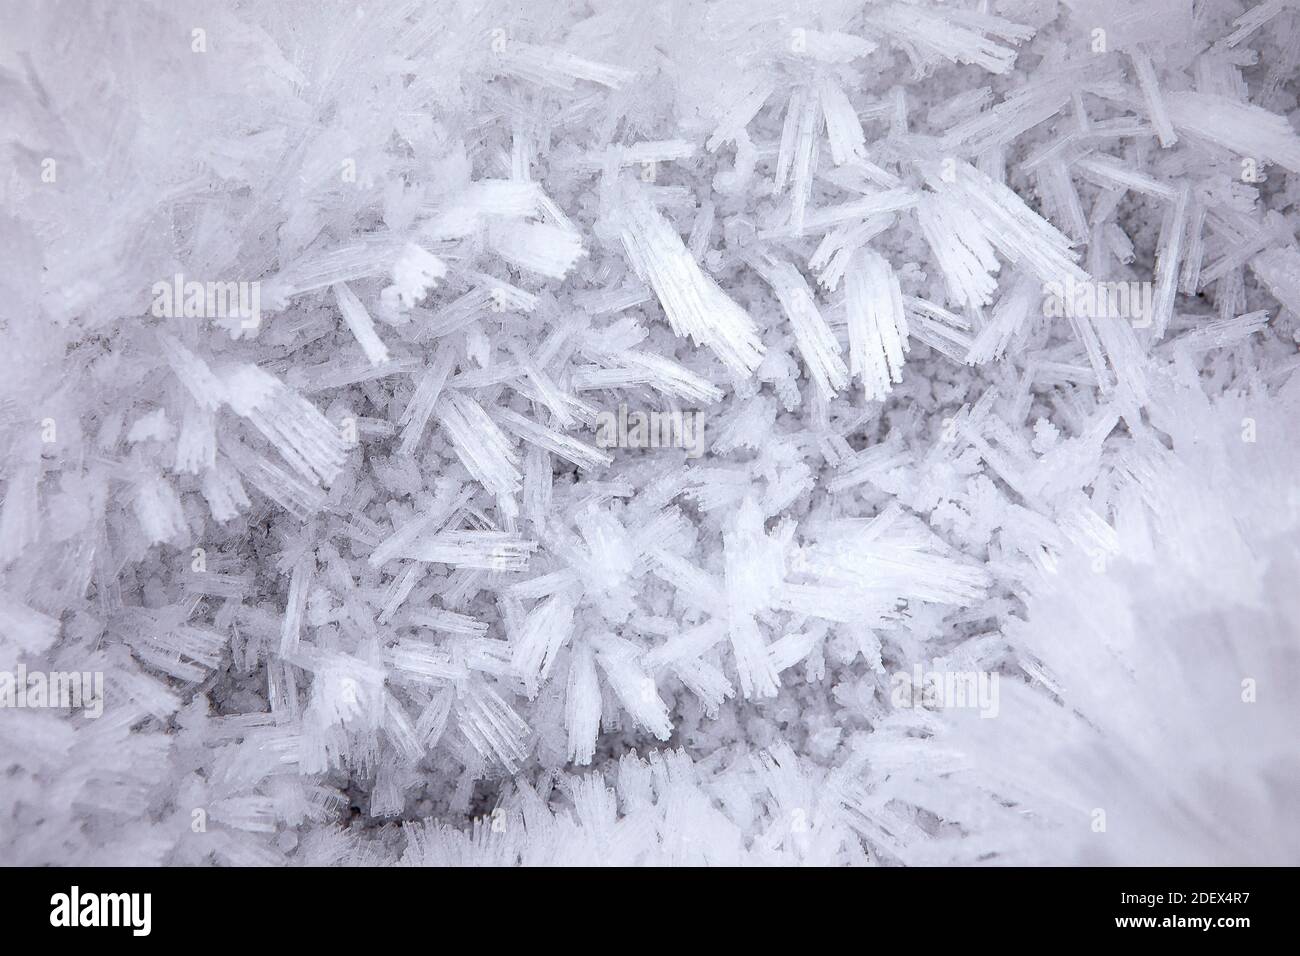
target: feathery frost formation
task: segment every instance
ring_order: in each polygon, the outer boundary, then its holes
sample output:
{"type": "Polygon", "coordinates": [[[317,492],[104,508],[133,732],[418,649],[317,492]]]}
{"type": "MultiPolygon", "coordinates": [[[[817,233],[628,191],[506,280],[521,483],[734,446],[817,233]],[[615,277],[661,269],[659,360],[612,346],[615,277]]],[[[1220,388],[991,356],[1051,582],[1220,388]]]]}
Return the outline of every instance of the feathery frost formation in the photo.
{"type": "Polygon", "coordinates": [[[6,3],[0,40],[4,276],[0,276],[0,860],[14,864],[561,864],[1290,863],[1300,862],[1300,703],[1300,442],[1300,133],[1300,10],[1293,2],[1050,0],[596,2],[529,8],[495,1],[90,4],[6,3]],[[102,678],[99,716],[56,675],[102,678]]]}

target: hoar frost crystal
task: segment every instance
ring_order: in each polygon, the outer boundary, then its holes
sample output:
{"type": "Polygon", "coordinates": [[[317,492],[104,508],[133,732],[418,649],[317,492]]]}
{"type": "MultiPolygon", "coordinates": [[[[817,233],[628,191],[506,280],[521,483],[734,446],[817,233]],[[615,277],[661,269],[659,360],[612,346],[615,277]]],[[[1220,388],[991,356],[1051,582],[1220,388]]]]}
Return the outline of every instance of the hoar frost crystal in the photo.
{"type": "Polygon", "coordinates": [[[123,4],[8,1],[0,5],[3,273],[0,277],[0,674],[94,676],[83,702],[0,707],[0,860],[28,864],[623,864],[1290,863],[1300,862],[1300,590],[1300,246],[1300,9],[1291,0],[707,0],[516,4],[485,0],[123,4]]]}

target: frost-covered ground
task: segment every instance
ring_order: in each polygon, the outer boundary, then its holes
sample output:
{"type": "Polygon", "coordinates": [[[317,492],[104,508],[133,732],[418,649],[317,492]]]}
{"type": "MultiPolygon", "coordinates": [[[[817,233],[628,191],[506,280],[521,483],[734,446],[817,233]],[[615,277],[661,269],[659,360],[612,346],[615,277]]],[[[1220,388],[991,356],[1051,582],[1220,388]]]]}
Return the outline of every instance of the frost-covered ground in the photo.
{"type": "Polygon", "coordinates": [[[1292,0],[933,0],[589,0],[585,2],[0,2],[0,445],[0,863],[487,863],[574,864],[1300,863],[1300,800],[1300,246],[1300,11],[1292,0]]]}

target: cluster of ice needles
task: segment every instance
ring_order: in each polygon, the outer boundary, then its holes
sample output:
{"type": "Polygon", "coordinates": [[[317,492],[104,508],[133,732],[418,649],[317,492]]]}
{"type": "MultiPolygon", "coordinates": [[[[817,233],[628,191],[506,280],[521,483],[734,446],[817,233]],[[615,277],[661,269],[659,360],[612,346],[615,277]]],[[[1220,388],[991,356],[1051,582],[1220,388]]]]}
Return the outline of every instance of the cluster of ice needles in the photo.
{"type": "Polygon", "coordinates": [[[500,0],[90,3],[14,0],[0,10],[0,815],[0,862],[100,864],[629,864],[1296,863],[1300,858],[1300,480],[1300,103],[1300,7],[1292,0],[590,0],[526,5],[500,0]]]}

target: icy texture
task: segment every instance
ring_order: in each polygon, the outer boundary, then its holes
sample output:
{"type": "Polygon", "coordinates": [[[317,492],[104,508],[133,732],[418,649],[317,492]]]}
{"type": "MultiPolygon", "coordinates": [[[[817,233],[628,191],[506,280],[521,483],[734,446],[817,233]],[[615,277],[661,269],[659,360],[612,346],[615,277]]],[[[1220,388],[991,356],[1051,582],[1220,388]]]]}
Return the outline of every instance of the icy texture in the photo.
{"type": "Polygon", "coordinates": [[[118,864],[819,864],[1300,862],[1300,483],[1300,150],[1295,3],[1196,2],[650,0],[531,6],[502,2],[10,3],[0,4],[0,230],[6,261],[0,277],[0,686],[13,673],[102,673],[103,716],[42,706],[0,706],[0,862],[118,864]],[[997,700],[981,710],[898,694],[899,679],[926,672],[996,677],[997,700]]]}

